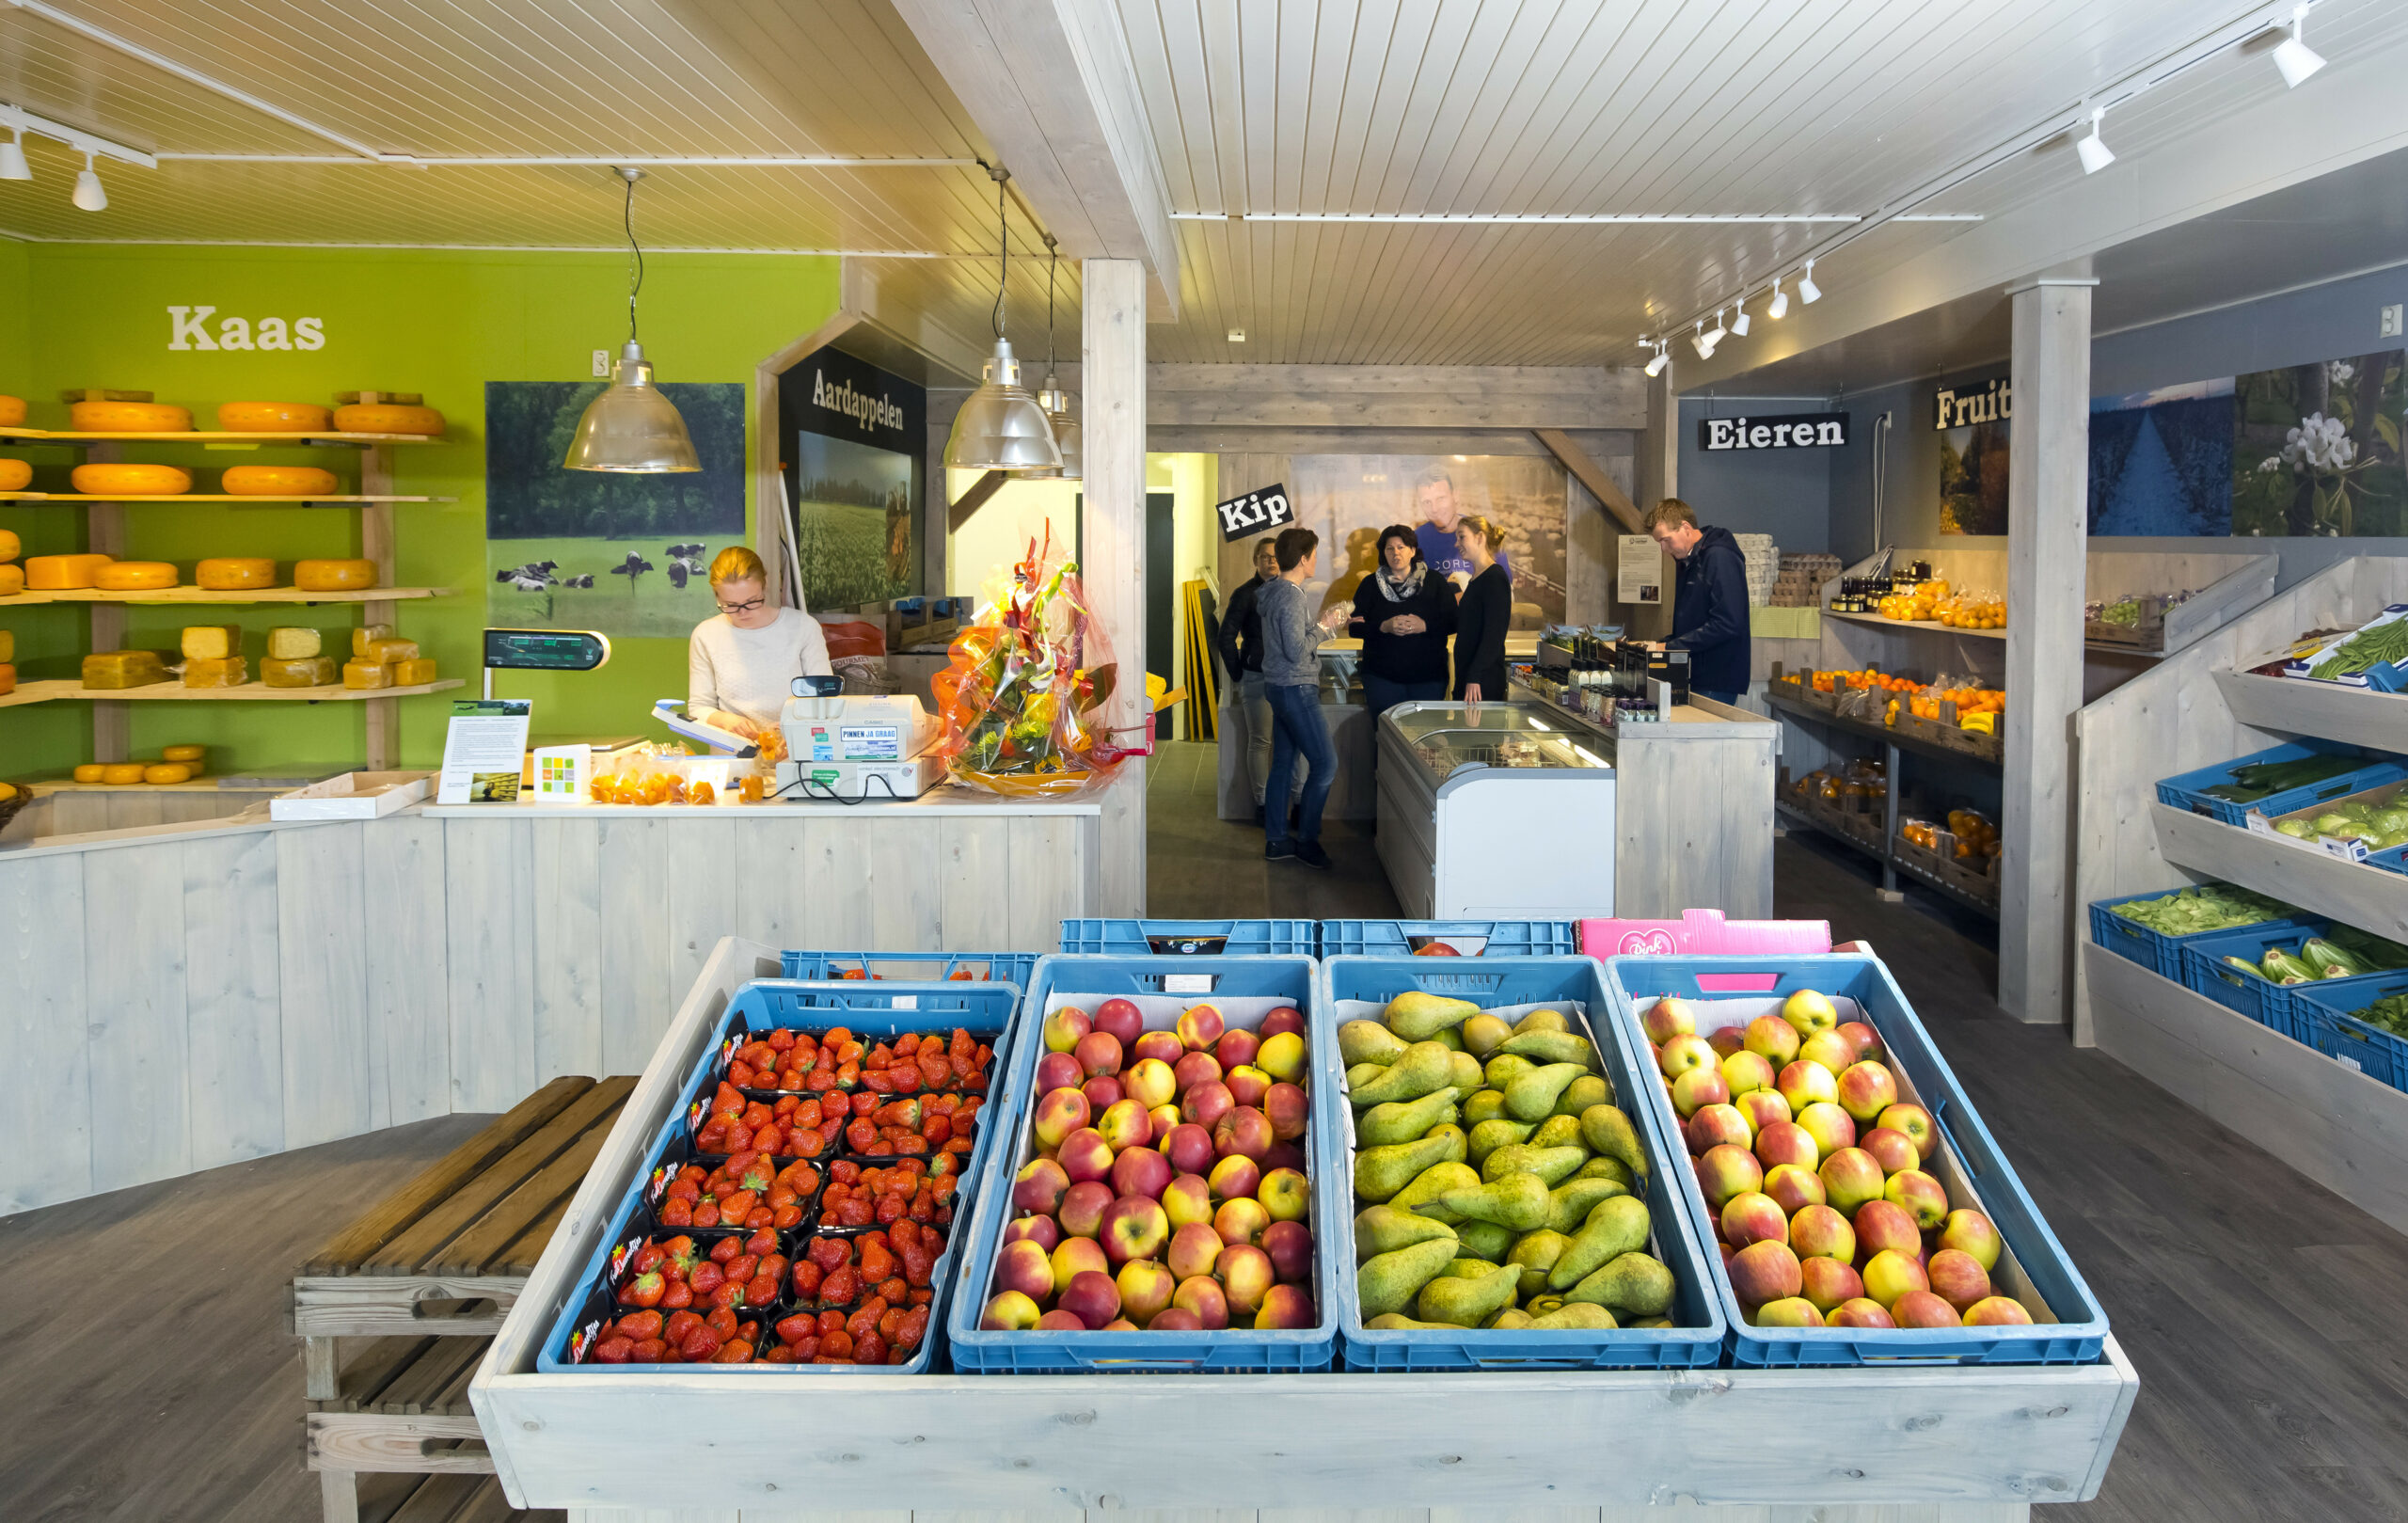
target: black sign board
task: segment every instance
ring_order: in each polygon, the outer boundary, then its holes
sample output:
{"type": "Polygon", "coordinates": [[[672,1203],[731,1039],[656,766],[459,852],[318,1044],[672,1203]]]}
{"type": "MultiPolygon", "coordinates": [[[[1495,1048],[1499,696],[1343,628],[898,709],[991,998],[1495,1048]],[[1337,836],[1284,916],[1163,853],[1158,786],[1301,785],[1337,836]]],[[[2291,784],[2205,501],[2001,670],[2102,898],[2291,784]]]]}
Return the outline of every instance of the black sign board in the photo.
{"type": "Polygon", "coordinates": [[[785,424],[783,435],[799,430],[842,438],[916,456],[926,448],[926,391],[921,388],[834,348],[822,348],[800,360],[780,375],[780,403],[785,424]]]}
{"type": "Polygon", "coordinates": [[[1221,526],[1225,544],[1282,529],[1295,523],[1296,515],[1282,484],[1277,484],[1217,504],[1215,510],[1221,526]]]}
{"type": "Polygon", "coordinates": [[[1848,415],[1843,412],[1814,415],[1792,414],[1765,418],[1735,417],[1701,420],[1699,426],[1700,449],[1713,452],[1780,449],[1843,447],[1848,443],[1848,415]]]}

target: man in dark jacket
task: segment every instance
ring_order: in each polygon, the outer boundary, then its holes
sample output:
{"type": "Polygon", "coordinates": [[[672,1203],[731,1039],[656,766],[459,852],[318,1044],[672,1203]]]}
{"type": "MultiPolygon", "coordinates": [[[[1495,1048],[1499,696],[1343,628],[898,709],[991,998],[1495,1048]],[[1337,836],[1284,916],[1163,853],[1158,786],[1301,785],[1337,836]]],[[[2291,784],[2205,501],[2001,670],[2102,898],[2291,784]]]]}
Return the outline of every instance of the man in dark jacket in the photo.
{"type": "Polygon", "coordinates": [[[1699,526],[1694,511],[1683,500],[1673,498],[1661,500],[1644,518],[1649,534],[1677,562],[1672,632],[1667,647],[1690,651],[1690,690],[1723,704],[1735,704],[1749,688],[1751,679],[1750,617],[1744,554],[1728,530],[1699,526]]]}
{"type": "Polygon", "coordinates": [[[1228,739],[1240,748],[1240,758],[1248,779],[1259,823],[1271,759],[1273,721],[1262,677],[1262,630],[1258,597],[1264,584],[1280,575],[1275,550],[1275,536],[1266,535],[1257,541],[1253,550],[1254,578],[1233,590],[1222,617],[1215,645],[1230,690],[1228,708],[1243,722],[1228,739]]]}

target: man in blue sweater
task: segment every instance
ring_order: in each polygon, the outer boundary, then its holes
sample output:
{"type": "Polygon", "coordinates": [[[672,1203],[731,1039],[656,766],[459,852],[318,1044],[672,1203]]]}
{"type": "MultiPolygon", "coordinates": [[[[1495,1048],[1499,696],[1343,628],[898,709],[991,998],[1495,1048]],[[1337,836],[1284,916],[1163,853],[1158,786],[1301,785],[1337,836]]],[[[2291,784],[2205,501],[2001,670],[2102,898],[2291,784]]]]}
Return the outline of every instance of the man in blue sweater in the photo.
{"type": "Polygon", "coordinates": [[[1701,527],[1691,507],[1680,499],[1667,498],[1649,511],[1644,521],[1648,533],[1677,562],[1671,638],[1667,645],[1690,652],[1690,689],[1695,693],[1724,704],[1736,704],[1751,683],[1750,619],[1744,554],[1730,532],[1718,527],[1701,527]]]}
{"type": "Polygon", "coordinates": [[[1351,604],[1336,604],[1316,618],[1300,585],[1315,574],[1318,536],[1310,530],[1293,526],[1281,531],[1275,544],[1278,574],[1263,584],[1257,596],[1262,640],[1262,678],[1273,719],[1272,762],[1265,795],[1266,860],[1292,859],[1317,868],[1328,868],[1330,860],[1319,843],[1323,809],[1335,776],[1336,755],[1319,705],[1320,664],[1317,648],[1351,617],[1351,604]],[[1294,769],[1300,757],[1307,769],[1296,823],[1291,831],[1286,807],[1294,769]]]}

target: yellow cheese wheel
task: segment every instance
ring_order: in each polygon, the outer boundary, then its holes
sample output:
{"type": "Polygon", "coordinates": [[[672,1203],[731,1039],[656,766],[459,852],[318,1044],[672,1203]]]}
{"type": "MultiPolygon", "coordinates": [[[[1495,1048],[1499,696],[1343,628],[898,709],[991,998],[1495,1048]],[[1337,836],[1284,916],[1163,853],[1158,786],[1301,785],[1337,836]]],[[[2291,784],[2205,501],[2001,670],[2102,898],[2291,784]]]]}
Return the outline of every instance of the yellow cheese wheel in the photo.
{"type": "Polygon", "coordinates": [[[0,564],[0,596],[9,595],[22,593],[26,585],[24,567],[13,564],[0,564]]]}
{"type": "Polygon", "coordinates": [[[143,782],[146,766],[140,763],[106,764],[103,769],[102,783],[117,785],[135,785],[143,782]]]}
{"type": "Polygon", "coordinates": [[[93,496],[171,496],[190,492],[194,481],[189,471],[173,466],[128,463],[95,463],[75,467],[70,476],[76,492],[93,496]]]}
{"type": "Polygon", "coordinates": [[[90,589],[94,584],[94,575],[98,568],[111,563],[113,558],[103,554],[70,554],[29,558],[24,563],[25,586],[31,590],[49,591],[90,589]]]}
{"type": "Polygon", "coordinates": [[[184,783],[190,780],[193,774],[190,767],[176,763],[163,763],[147,766],[143,769],[143,783],[153,785],[168,785],[184,783]]]}
{"type": "Polygon", "coordinates": [[[23,398],[10,395],[0,394],[0,426],[14,427],[24,425],[27,415],[26,402],[23,398]]]}
{"type": "Polygon", "coordinates": [[[163,761],[185,763],[197,766],[205,760],[206,747],[198,743],[163,746],[161,754],[163,761]]]}
{"type": "Polygon", "coordinates": [[[21,552],[21,541],[13,531],[0,530],[0,563],[14,561],[21,552]]]}
{"type": "Polygon", "coordinates": [[[216,407],[219,429],[230,432],[318,432],[329,428],[330,409],[317,405],[277,402],[229,402],[216,407]]]}
{"type": "Polygon", "coordinates": [[[80,784],[91,784],[103,782],[105,768],[101,764],[93,763],[76,765],[72,772],[73,781],[80,784]]]}
{"type": "Polygon", "coordinates": [[[380,433],[423,436],[441,435],[446,423],[439,411],[431,407],[388,404],[356,404],[337,408],[332,416],[336,428],[343,432],[380,433]]]}
{"type": "Polygon", "coordinates": [[[18,492],[27,487],[32,480],[32,468],[28,462],[21,458],[0,457],[0,492],[18,492]]]}
{"type": "Polygon", "coordinates": [[[269,467],[247,466],[228,468],[222,473],[221,484],[224,493],[235,496],[260,496],[325,497],[339,494],[341,484],[333,472],[319,468],[284,466],[269,467]]]}
{"type": "Polygon", "coordinates": [[[196,584],[202,589],[217,591],[241,591],[272,588],[277,585],[275,560],[261,558],[208,558],[198,562],[196,568],[196,584]]]}
{"type": "Polygon", "coordinates": [[[302,590],[328,592],[370,589],[377,586],[377,571],[374,563],[367,560],[341,559],[316,559],[295,562],[293,585],[302,590]]]}
{"type": "Polygon", "coordinates": [[[11,663],[0,662],[0,695],[14,691],[17,678],[15,666],[11,663]]]}
{"type": "Polygon", "coordinates": [[[126,592],[168,589],[179,585],[178,569],[170,563],[123,561],[111,563],[94,569],[90,584],[95,590],[126,592]]]}
{"type": "Polygon", "coordinates": [[[190,410],[181,406],[146,403],[102,402],[75,402],[70,406],[71,431],[89,433],[162,433],[193,431],[190,410]]]}

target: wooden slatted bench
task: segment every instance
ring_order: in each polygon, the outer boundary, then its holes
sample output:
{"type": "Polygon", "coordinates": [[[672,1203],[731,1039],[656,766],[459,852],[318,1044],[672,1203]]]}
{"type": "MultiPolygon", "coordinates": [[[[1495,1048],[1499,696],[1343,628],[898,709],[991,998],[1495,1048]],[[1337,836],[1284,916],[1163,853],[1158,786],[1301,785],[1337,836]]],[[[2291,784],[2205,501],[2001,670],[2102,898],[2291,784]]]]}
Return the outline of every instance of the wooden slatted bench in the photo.
{"type": "Polygon", "coordinates": [[[599,1150],[636,1079],[557,1078],[376,1204],[310,1257],[293,1281],[293,1330],[304,1340],[306,1464],[321,1474],[326,1523],[478,1523],[514,1515],[492,1475],[494,1467],[467,1399],[467,1386],[599,1150]],[[363,1487],[361,1476],[387,1478],[363,1487]]]}

